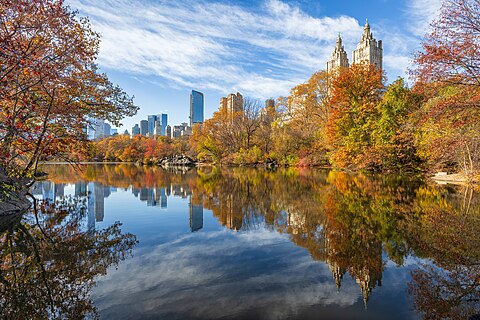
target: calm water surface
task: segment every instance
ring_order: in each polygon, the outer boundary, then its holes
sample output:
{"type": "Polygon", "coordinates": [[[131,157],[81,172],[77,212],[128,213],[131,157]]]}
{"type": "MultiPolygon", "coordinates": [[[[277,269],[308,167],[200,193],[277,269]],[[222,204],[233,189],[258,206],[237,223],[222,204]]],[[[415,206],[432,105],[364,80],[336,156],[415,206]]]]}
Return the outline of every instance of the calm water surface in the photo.
{"type": "Polygon", "coordinates": [[[418,179],[393,176],[374,177],[316,170],[266,170],[201,168],[183,172],[168,172],[158,168],[146,168],[129,165],[87,165],[77,172],[65,165],[46,165],[50,180],[37,183],[31,191],[38,200],[35,211],[20,217],[10,217],[0,222],[1,257],[0,280],[0,310],[5,318],[33,318],[171,319],[468,319],[480,313],[480,199],[478,193],[466,187],[438,186],[418,179]]]}

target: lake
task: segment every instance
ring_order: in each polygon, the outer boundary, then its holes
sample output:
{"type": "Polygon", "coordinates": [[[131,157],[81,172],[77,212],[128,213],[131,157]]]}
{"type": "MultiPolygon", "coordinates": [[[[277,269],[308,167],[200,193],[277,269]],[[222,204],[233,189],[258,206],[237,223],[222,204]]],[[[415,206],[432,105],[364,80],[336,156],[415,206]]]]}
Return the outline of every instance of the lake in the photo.
{"type": "Polygon", "coordinates": [[[30,192],[36,197],[35,209],[25,215],[1,218],[0,310],[5,318],[25,318],[180,319],[478,319],[480,312],[480,197],[478,192],[465,186],[437,185],[420,177],[374,176],[331,171],[293,168],[273,170],[205,167],[182,171],[173,171],[125,164],[109,165],[96,164],[76,168],[65,165],[45,165],[42,169],[49,174],[48,179],[37,183],[30,192]]]}

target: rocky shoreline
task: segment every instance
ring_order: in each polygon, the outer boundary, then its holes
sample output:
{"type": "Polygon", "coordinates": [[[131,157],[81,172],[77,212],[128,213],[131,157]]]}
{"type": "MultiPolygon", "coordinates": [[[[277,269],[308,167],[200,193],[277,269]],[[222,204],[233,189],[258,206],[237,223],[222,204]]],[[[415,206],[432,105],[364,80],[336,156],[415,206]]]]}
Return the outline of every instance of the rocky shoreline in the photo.
{"type": "Polygon", "coordinates": [[[185,155],[173,155],[175,156],[165,157],[161,159],[157,162],[157,165],[163,168],[182,167],[195,167],[196,165],[196,161],[195,161],[191,158],[185,155]]]}

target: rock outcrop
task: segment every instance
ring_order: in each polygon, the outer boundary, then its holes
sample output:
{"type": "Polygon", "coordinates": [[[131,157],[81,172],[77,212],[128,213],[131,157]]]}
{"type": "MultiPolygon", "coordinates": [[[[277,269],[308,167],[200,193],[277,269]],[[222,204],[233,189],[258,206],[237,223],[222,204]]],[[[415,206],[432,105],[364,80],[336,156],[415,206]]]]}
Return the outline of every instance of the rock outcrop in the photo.
{"type": "Polygon", "coordinates": [[[164,168],[183,167],[193,167],[197,164],[194,160],[189,157],[185,155],[176,155],[169,157],[165,157],[159,160],[157,164],[162,167],[164,168]]]}

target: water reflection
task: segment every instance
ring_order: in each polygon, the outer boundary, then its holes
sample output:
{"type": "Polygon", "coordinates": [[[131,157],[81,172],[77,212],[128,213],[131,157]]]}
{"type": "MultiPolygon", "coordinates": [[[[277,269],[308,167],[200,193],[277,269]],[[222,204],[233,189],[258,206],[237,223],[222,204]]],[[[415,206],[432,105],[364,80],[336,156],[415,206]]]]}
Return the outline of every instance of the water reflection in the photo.
{"type": "MultiPolygon", "coordinates": [[[[231,230],[240,231],[239,235],[252,234],[244,232],[268,230],[286,236],[297,246],[306,249],[314,260],[324,262],[330,271],[332,284],[340,294],[349,295],[351,289],[343,286],[347,277],[354,280],[367,308],[372,295],[381,285],[390,285],[382,280],[388,263],[404,268],[407,261],[420,261],[414,267],[408,290],[418,314],[427,318],[467,318],[480,312],[480,246],[480,197],[472,188],[430,185],[419,179],[391,176],[373,177],[323,171],[291,170],[266,171],[249,169],[231,169],[203,168],[180,174],[170,173],[157,168],[147,168],[124,165],[118,166],[89,166],[80,174],[87,186],[78,188],[96,199],[106,199],[105,186],[127,189],[148,206],[167,208],[168,197],[180,197],[188,200],[189,228],[191,232],[204,229],[204,210],[209,210],[221,225],[231,230]]],[[[62,166],[49,166],[54,183],[79,183],[70,168],[62,166]]],[[[50,186],[41,188],[55,198],[57,188],[50,186]]],[[[164,252],[174,255],[173,248],[162,248],[164,252]]],[[[96,207],[94,202],[92,211],[97,218],[96,208],[103,208],[103,204],[96,207]]],[[[224,262],[216,268],[229,268],[228,262],[224,262]]],[[[197,280],[205,286],[210,283],[197,280]]],[[[205,317],[215,317],[208,312],[205,317]]],[[[187,318],[193,314],[182,314],[187,318]]],[[[211,299],[219,298],[212,294],[211,299]]],[[[251,244],[244,243],[248,249],[251,244]]],[[[210,243],[213,247],[220,244],[210,243]]],[[[214,241],[209,238],[203,241],[214,241]]]]}
{"type": "Polygon", "coordinates": [[[96,276],[105,275],[110,266],[114,266],[127,257],[136,243],[136,236],[122,233],[118,222],[102,230],[85,230],[84,225],[85,217],[86,199],[81,196],[77,198],[64,198],[63,191],[64,185],[45,182],[36,186],[34,191],[37,195],[41,191],[45,199],[59,197],[63,198],[55,203],[48,200],[36,202],[33,212],[15,216],[0,218],[0,311],[4,319],[36,319],[61,318],[70,319],[96,316],[96,309],[90,297],[91,290],[95,286],[96,276]]]}

